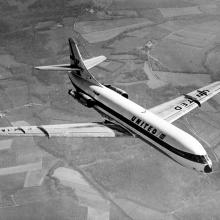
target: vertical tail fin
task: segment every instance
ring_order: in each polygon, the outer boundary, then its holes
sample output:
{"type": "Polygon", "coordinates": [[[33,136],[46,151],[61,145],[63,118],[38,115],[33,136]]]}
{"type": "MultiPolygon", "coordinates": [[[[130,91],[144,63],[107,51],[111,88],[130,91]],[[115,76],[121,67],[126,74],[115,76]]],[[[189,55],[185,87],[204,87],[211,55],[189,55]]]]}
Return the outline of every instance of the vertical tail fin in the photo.
{"type": "Polygon", "coordinates": [[[79,76],[86,80],[96,84],[99,84],[97,80],[94,77],[88,70],[85,65],[79,50],[77,45],[75,41],[71,38],[69,38],[68,41],[69,41],[70,57],[70,64],[72,68],[75,68],[80,69],[77,73],[79,76]]]}
{"type": "Polygon", "coordinates": [[[62,71],[68,71],[70,76],[76,74],[82,78],[94,84],[99,85],[101,85],[100,84],[89,71],[89,69],[97,65],[102,62],[107,58],[103,56],[95,57],[91,58],[84,61],[77,46],[77,45],[72,38],[69,38],[70,59],[70,64],[63,64],[44,66],[39,66],[35,67],[36,69],[43,70],[62,71]]]}
{"type": "Polygon", "coordinates": [[[70,58],[70,62],[71,66],[76,67],[84,68],[83,67],[82,63],[82,58],[79,50],[77,45],[73,39],[71,38],[68,39],[69,43],[70,58]]]}

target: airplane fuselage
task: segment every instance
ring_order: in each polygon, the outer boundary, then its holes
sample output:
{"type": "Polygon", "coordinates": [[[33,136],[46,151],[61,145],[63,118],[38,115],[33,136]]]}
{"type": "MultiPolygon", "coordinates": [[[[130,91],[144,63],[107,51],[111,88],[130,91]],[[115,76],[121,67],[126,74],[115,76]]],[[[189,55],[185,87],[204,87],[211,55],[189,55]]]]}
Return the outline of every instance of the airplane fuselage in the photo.
{"type": "Polygon", "coordinates": [[[208,173],[212,171],[212,163],[202,145],[191,135],[175,126],[160,118],[156,115],[130,100],[102,85],[95,85],[83,79],[76,74],[70,73],[69,76],[71,81],[76,89],[89,96],[95,101],[94,109],[95,109],[118,123],[144,141],[151,144],[182,165],[199,171],[208,173]]]}

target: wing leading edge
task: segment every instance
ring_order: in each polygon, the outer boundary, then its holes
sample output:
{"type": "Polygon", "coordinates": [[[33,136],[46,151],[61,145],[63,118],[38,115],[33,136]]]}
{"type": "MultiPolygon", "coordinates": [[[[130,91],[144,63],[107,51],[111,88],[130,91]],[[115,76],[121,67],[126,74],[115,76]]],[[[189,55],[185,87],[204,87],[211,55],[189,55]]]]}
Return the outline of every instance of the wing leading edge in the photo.
{"type": "Polygon", "coordinates": [[[157,115],[167,121],[171,123],[188,113],[197,107],[200,107],[202,103],[206,102],[206,101],[214,96],[220,92],[220,81],[216,81],[216,82],[210,84],[199,89],[193,91],[187,94],[185,94],[177,98],[159,105],[149,109],[151,112],[157,115]]]}
{"type": "Polygon", "coordinates": [[[130,133],[125,129],[119,125],[111,123],[100,123],[96,122],[98,123],[85,123],[67,124],[51,125],[29,126],[7,127],[1,127],[0,130],[0,136],[40,136],[45,136],[49,138],[52,137],[72,137],[76,138],[95,137],[125,137],[132,136],[132,134],[130,133]]]}

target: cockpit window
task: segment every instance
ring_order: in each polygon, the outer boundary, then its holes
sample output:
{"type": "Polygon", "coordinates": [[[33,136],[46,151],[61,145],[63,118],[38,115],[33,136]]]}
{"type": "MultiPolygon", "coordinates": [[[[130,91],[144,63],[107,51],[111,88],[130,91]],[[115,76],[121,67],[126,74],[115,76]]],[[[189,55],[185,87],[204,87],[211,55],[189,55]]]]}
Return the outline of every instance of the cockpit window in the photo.
{"type": "Polygon", "coordinates": [[[201,155],[197,155],[189,154],[187,155],[190,160],[191,158],[191,160],[199,163],[206,164],[207,163],[207,159],[206,156],[201,155]]]}
{"type": "Polygon", "coordinates": [[[208,156],[206,155],[196,155],[186,152],[179,150],[175,148],[170,148],[170,150],[171,150],[178,155],[192,161],[199,163],[206,164],[208,159],[208,156]]]}
{"type": "MultiPolygon", "coordinates": [[[[209,159],[207,155],[196,155],[192,153],[186,152],[178,149],[172,146],[165,142],[164,141],[162,146],[169,150],[170,151],[184,158],[192,161],[195,162],[203,164],[208,164],[206,163],[210,160],[209,159]]],[[[136,119],[135,117],[134,121],[136,119]]]]}
{"type": "Polygon", "coordinates": [[[207,162],[205,156],[202,156],[198,155],[197,158],[198,158],[198,162],[205,164],[207,162]]]}

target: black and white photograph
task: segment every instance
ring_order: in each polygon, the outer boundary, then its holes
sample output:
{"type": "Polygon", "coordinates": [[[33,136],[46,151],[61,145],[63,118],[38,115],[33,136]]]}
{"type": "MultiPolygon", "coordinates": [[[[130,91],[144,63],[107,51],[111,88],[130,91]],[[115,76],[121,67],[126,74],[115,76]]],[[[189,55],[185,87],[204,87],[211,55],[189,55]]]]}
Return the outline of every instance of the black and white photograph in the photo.
{"type": "Polygon", "coordinates": [[[220,220],[220,0],[0,0],[0,220],[220,220]]]}

